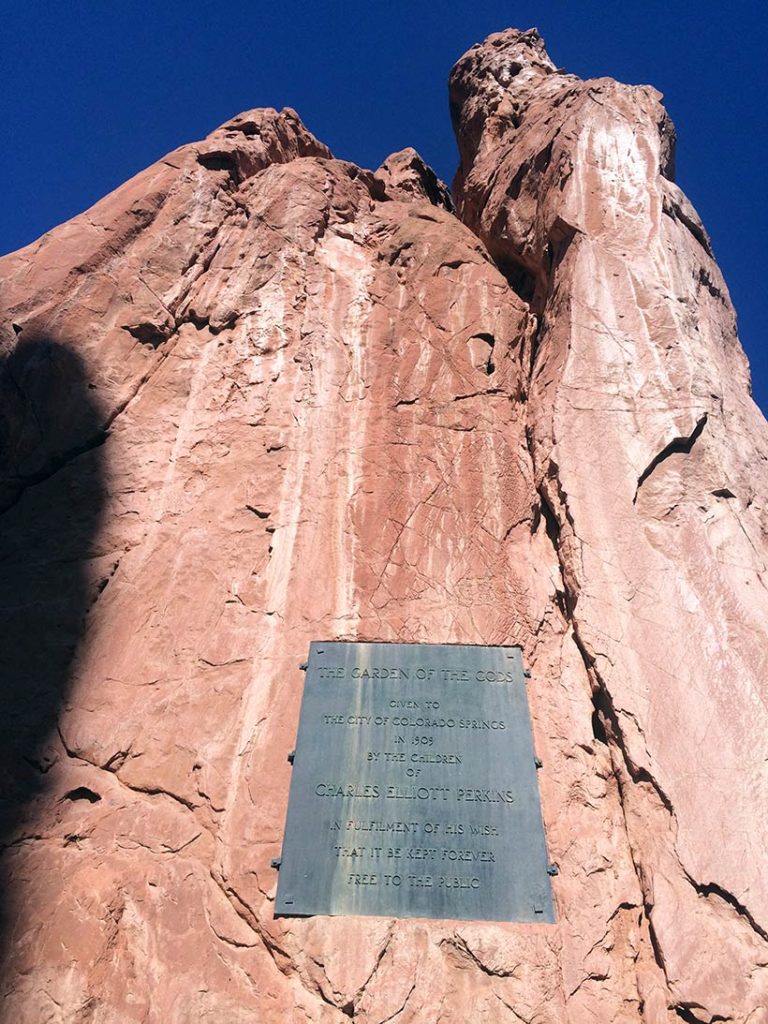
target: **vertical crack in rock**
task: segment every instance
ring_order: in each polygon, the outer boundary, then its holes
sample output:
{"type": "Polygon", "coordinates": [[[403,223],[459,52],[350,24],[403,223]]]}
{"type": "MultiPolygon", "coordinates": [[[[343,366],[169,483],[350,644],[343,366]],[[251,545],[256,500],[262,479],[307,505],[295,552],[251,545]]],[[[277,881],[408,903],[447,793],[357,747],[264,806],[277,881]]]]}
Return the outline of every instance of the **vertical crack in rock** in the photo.
{"type": "Polygon", "coordinates": [[[383,960],[389,950],[392,939],[395,933],[395,923],[394,921],[389,924],[387,933],[374,962],[370,972],[367,977],[359,988],[350,1004],[354,1015],[355,1009],[359,1006],[362,999],[380,969],[383,960]]]}
{"type": "MultiPolygon", "coordinates": [[[[560,569],[563,598],[561,609],[568,624],[592,688],[592,699],[594,708],[593,725],[596,739],[608,745],[620,794],[627,843],[640,890],[645,898],[643,907],[654,959],[666,979],[667,974],[663,955],[654,930],[651,914],[653,905],[643,873],[636,862],[631,828],[626,817],[626,796],[623,769],[634,784],[645,783],[650,786],[670,816],[675,817],[671,803],[658,783],[647,771],[634,765],[627,751],[618,717],[615,711],[610,693],[580,635],[578,620],[575,611],[578,601],[578,593],[573,583],[574,574],[566,561],[560,541],[561,523],[544,484],[539,489],[542,513],[546,526],[546,531],[555,552],[560,569]],[[620,765],[616,764],[616,755],[620,758],[620,765]]],[[[567,504],[560,490],[560,507],[568,518],[567,504]]],[[[557,483],[556,476],[547,475],[546,479],[557,483]]],[[[574,525],[568,520],[569,529],[574,525]]]]}
{"type": "Polygon", "coordinates": [[[257,915],[248,904],[218,872],[212,870],[209,876],[222,893],[235,914],[247,927],[253,934],[256,940],[261,943],[278,971],[284,975],[288,972],[290,963],[290,956],[275,940],[261,924],[257,915]]]}
{"type": "Polygon", "coordinates": [[[406,994],[402,1003],[396,1011],[386,1017],[381,1019],[380,1024],[389,1024],[400,1016],[405,1010],[412,995],[416,988],[416,984],[414,981],[406,994]]]}

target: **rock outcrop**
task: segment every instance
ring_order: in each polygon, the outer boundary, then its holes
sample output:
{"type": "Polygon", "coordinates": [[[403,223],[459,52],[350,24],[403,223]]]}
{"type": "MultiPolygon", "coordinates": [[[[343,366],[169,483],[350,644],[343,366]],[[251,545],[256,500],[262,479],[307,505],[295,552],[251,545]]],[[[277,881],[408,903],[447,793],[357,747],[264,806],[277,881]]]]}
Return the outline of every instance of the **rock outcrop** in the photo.
{"type": "Polygon", "coordinates": [[[290,111],[254,110],[163,159],[82,215],[1,262],[0,482],[4,693],[2,932],[6,1018],[24,1024],[47,1022],[366,1022],[760,1022],[768,1020],[768,894],[764,850],[768,812],[766,423],[753,403],[729,297],[696,212],[673,181],[674,132],[654,89],[578,79],[553,67],[537,33],[504,32],[469,50],[451,73],[451,103],[461,156],[453,199],[412,149],[394,155],[374,174],[333,158],[290,111]],[[274,890],[302,682],[298,668],[312,638],[520,644],[532,673],[530,697],[548,848],[561,873],[554,879],[556,926],[349,918],[273,919],[274,890]]]}

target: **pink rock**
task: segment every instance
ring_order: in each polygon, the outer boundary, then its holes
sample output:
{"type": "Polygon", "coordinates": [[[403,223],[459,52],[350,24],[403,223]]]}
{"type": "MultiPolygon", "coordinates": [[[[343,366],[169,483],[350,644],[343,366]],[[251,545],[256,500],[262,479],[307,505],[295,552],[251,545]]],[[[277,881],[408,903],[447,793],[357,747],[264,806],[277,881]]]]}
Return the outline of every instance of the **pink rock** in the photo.
{"type": "Polygon", "coordinates": [[[4,978],[8,1020],[117,1022],[386,1021],[664,1022],[767,1019],[766,744],[765,422],[749,398],[747,370],[726,289],[695,211],[672,181],[673,131],[654,90],[568,76],[553,67],[537,34],[506,31],[471,49],[451,73],[451,102],[461,153],[453,215],[442,185],[411,149],[390,157],[375,175],[333,158],[291,111],[253,110],[154,165],[84,214],[2,261],[2,602],[5,634],[1,643],[9,723],[2,767],[8,809],[2,882],[4,978]],[[302,685],[299,668],[312,638],[521,644],[534,681],[529,689],[548,846],[555,863],[556,926],[339,917],[274,920],[275,858],[280,849],[302,685]]]}

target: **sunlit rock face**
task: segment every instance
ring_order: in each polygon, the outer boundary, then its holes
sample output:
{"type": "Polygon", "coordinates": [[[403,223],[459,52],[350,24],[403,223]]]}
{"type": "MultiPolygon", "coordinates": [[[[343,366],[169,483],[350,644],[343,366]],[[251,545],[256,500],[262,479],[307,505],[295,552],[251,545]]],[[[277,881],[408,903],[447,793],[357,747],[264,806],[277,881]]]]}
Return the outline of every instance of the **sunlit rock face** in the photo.
{"type": "Polygon", "coordinates": [[[768,1019],[766,596],[766,423],[752,402],[732,308],[698,216],[672,180],[674,133],[654,89],[578,79],[553,67],[536,33],[504,32],[471,49],[451,72],[451,104],[461,155],[453,199],[412,149],[392,156],[374,173],[334,159],[290,110],[252,110],[159,162],[79,217],[1,261],[0,481],[3,635],[0,645],[8,726],[3,751],[3,988],[8,1021],[42,1022],[434,1022],[761,1022],[768,1019]],[[312,638],[521,645],[532,676],[529,694],[557,912],[555,926],[344,918],[273,919],[273,899],[301,692],[300,666],[312,638]]]}

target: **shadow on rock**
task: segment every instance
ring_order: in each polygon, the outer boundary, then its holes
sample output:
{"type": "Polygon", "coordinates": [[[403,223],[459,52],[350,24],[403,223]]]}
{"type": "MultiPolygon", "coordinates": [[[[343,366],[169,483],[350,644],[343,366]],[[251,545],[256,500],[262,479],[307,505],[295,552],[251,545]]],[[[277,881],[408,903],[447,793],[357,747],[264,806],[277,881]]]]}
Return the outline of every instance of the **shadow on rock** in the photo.
{"type": "Polygon", "coordinates": [[[81,358],[68,346],[45,336],[28,339],[26,329],[12,351],[0,357],[0,666],[0,850],[0,939],[3,953],[9,936],[12,895],[9,849],[34,840],[40,803],[45,796],[51,767],[63,753],[57,734],[57,719],[69,696],[75,659],[83,637],[88,609],[98,590],[98,575],[91,571],[105,503],[104,420],[81,358]]]}

